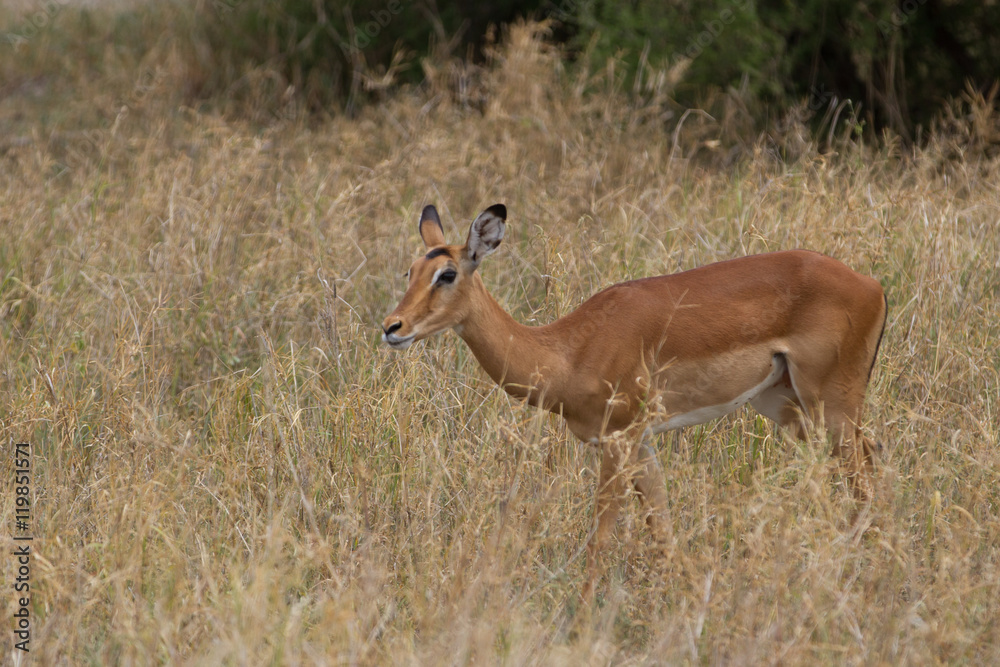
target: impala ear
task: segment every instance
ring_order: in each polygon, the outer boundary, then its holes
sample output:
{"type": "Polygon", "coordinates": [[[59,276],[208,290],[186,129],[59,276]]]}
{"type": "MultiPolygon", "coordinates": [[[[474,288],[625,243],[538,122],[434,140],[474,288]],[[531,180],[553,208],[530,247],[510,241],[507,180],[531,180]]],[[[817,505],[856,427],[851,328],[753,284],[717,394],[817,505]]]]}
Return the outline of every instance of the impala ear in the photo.
{"type": "Polygon", "coordinates": [[[483,258],[494,251],[499,245],[504,235],[507,211],[505,206],[501,204],[495,204],[487,209],[474,220],[470,228],[464,252],[467,259],[476,267],[483,258]]]}
{"type": "Polygon", "coordinates": [[[419,224],[419,232],[425,244],[428,248],[432,248],[446,244],[442,226],[437,211],[433,205],[428,205],[423,209],[419,224]]]}

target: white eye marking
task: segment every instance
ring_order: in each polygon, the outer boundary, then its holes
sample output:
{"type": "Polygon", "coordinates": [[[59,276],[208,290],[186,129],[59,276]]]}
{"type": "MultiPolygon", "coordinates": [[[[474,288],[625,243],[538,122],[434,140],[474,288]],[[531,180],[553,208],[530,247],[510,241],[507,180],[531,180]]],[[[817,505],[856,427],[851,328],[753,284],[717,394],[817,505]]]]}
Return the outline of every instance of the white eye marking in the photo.
{"type": "Polygon", "coordinates": [[[446,265],[436,270],[432,277],[430,284],[432,287],[439,284],[452,284],[457,276],[455,269],[450,266],[446,265]]]}

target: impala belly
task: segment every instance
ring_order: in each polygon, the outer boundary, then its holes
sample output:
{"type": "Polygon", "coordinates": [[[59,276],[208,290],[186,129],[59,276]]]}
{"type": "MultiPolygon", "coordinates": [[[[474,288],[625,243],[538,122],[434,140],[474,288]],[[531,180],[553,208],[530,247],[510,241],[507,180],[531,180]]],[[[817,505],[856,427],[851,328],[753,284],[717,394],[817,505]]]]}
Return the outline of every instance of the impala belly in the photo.
{"type": "Polygon", "coordinates": [[[654,434],[704,423],[731,413],[782,383],[787,371],[787,364],[783,354],[775,353],[770,355],[770,366],[764,378],[732,397],[719,400],[721,396],[746,386],[747,382],[740,378],[747,368],[758,364],[748,363],[748,357],[761,357],[757,354],[733,354],[728,364],[728,372],[724,366],[713,370],[677,368],[678,373],[686,378],[680,385],[686,387],[685,393],[676,392],[672,398],[669,386],[665,387],[663,398],[664,413],[671,415],[666,421],[653,425],[650,430],[654,434]],[[708,379],[703,382],[687,382],[686,377],[692,374],[708,379]],[[692,387],[705,386],[701,397],[690,391],[692,387]]]}

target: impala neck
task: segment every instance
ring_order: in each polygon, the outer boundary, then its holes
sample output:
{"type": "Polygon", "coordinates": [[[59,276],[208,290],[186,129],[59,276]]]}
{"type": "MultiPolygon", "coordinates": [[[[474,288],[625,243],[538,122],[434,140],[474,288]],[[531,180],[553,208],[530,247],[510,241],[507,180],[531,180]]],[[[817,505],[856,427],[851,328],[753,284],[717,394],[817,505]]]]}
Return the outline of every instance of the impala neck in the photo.
{"type": "Polygon", "coordinates": [[[556,376],[564,370],[564,361],[558,352],[558,346],[552,345],[546,328],[525,326],[515,321],[490,295],[478,274],[473,274],[474,290],[467,315],[456,329],[486,372],[508,393],[519,398],[527,398],[534,406],[541,395],[545,394],[545,407],[550,407],[560,401],[553,393],[556,376]]]}

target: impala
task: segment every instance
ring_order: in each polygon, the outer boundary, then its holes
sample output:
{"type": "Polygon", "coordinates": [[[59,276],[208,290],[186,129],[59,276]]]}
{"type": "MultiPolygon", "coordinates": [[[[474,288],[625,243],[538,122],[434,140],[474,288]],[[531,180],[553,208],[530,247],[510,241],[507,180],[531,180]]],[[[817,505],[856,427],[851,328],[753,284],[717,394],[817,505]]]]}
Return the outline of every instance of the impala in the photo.
{"type": "Polygon", "coordinates": [[[647,441],[652,434],[705,422],[733,412],[747,403],[800,439],[811,423],[823,423],[859,503],[869,501],[872,443],[859,431],[866,390],[885,326],[887,304],[880,284],[829,257],[809,251],[793,250],[738,258],[679,273],[624,282],[600,291],[571,313],[546,326],[530,327],[517,323],[493,300],[476,270],[482,260],[499,246],[505,231],[506,206],[490,206],[472,222],[465,245],[448,245],[435,207],[424,207],[418,229],[427,249],[409,268],[407,289],[400,303],[383,322],[383,342],[400,351],[414,342],[451,328],[464,340],[484,369],[507,393],[560,415],[578,438],[601,448],[601,459],[594,528],[588,546],[592,588],[595,564],[613,528],[628,481],[632,481],[646,510],[646,520],[654,540],[661,544],[666,536],[664,475],[647,441]]]}

